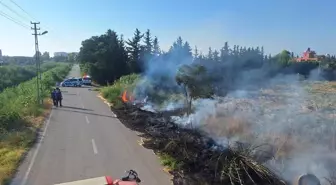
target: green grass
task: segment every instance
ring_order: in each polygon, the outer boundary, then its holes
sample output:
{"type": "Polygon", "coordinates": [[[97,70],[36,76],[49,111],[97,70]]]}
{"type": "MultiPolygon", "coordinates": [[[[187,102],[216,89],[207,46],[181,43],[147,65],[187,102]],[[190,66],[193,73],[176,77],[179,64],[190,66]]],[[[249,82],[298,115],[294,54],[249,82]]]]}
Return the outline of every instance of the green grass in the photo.
{"type": "Polygon", "coordinates": [[[123,76],[112,85],[105,87],[101,88],[101,90],[100,90],[103,97],[109,101],[113,106],[118,107],[122,105],[121,96],[124,90],[125,91],[131,92],[134,88],[136,84],[139,79],[139,75],[134,74],[130,74],[132,75],[123,76]]]}
{"type": "MultiPolygon", "coordinates": [[[[41,126],[45,117],[52,106],[50,101],[45,101],[43,105],[36,104],[37,95],[35,87],[36,87],[36,82],[35,78],[31,80],[20,84],[18,86],[5,89],[0,95],[0,184],[7,184],[13,175],[23,155],[29,149],[35,138],[37,129],[41,126]]],[[[57,81],[59,81],[67,75],[71,68],[69,64],[58,64],[56,67],[43,73],[41,82],[44,86],[42,93],[43,98],[46,99],[49,95],[51,89],[57,81]]]]}
{"type": "MultiPolygon", "coordinates": [[[[0,91],[1,91],[6,88],[11,87],[18,84],[29,80],[36,76],[36,70],[35,65],[22,66],[14,65],[10,65],[6,66],[2,66],[0,69],[0,91]]],[[[51,62],[47,63],[43,63],[41,66],[41,71],[44,72],[58,66],[59,64],[54,62],[51,62]]]]}
{"type": "Polygon", "coordinates": [[[181,169],[182,165],[183,167],[183,163],[182,161],[178,161],[177,159],[173,157],[168,154],[164,153],[159,153],[157,154],[160,160],[161,165],[165,166],[168,170],[177,170],[181,169]]]}

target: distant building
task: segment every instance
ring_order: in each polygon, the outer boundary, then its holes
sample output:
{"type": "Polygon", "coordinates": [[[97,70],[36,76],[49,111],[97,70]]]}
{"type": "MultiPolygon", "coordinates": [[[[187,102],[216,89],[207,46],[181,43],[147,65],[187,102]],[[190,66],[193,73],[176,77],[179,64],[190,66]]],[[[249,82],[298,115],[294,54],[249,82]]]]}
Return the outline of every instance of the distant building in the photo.
{"type": "Polygon", "coordinates": [[[309,48],[304,52],[303,51],[302,57],[300,57],[296,58],[297,63],[298,62],[307,61],[318,61],[321,56],[317,56],[315,51],[314,51],[309,48]]]}
{"type": "Polygon", "coordinates": [[[67,57],[68,55],[68,53],[66,52],[54,52],[54,57],[59,57],[60,56],[67,57]]]}

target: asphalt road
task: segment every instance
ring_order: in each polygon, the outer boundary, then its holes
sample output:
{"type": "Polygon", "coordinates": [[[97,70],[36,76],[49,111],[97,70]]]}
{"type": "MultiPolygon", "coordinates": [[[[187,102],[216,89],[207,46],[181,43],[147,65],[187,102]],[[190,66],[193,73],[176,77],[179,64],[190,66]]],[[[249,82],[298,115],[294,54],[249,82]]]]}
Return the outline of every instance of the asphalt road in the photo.
{"type": "MultiPolygon", "coordinates": [[[[54,108],[41,134],[40,140],[31,150],[19,168],[17,173],[11,184],[14,185],[52,185],[56,183],[60,183],[108,175],[117,178],[123,175],[125,170],[132,169],[137,171],[144,185],[166,185],[171,184],[170,178],[166,173],[162,171],[162,167],[153,152],[142,147],[138,143],[139,138],[136,133],[123,126],[110,110],[108,106],[101,101],[97,96],[97,92],[91,91],[87,87],[77,88],[69,88],[60,88],[63,92],[63,107],[54,108]]],[[[80,76],[79,66],[74,67],[68,76],[80,76]]]]}

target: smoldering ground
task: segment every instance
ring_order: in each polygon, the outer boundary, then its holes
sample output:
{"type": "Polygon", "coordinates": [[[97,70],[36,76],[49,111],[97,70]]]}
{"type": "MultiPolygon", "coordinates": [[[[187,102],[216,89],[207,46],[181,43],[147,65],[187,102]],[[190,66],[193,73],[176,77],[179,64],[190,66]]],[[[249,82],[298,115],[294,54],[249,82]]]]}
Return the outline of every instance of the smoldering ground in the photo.
{"type": "Polygon", "coordinates": [[[182,64],[192,65],[197,63],[206,67],[208,75],[212,77],[212,84],[215,90],[214,99],[198,99],[193,102],[194,112],[190,115],[172,117],[175,122],[182,126],[192,126],[207,133],[220,145],[225,146],[237,143],[244,143],[254,148],[254,158],[279,174],[285,179],[290,181],[304,173],[312,173],[316,175],[322,180],[330,174],[336,166],[336,120],[336,88],[327,90],[322,88],[330,88],[327,82],[321,80],[320,75],[316,75],[316,70],[311,71],[310,78],[303,80],[301,76],[287,69],[284,73],[277,65],[265,64],[260,61],[251,62],[250,60],[242,61],[238,63],[230,60],[223,62],[201,61],[193,60],[188,56],[184,57],[180,55],[177,57],[160,57],[148,61],[143,78],[136,86],[134,93],[137,97],[149,96],[149,100],[144,108],[151,111],[162,109],[172,109],[183,106],[183,88],[177,85],[175,80],[176,72],[182,64]],[[317,77],[320,81],[316,81],[317,77]]]}

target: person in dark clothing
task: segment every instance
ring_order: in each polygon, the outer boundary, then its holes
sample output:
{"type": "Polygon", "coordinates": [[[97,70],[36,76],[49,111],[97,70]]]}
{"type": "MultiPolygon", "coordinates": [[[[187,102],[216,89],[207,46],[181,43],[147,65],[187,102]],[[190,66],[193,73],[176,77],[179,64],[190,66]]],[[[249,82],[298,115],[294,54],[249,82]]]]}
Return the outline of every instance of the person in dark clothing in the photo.
{"type": "Polygon", "coordinates": [[[53,101],[53,105],[56,106],[57,106],[56,95],[56,89],[52,89],[54,90],[51,92],[51,97],[53,101]]]}
{"type": "Polygon", "coordinates": [[[57,104],[58,106],[58,102],[62,108],[62,99],[63,99],[61,91],[57,86],[56,91],[56,97],[57,104]]]}

